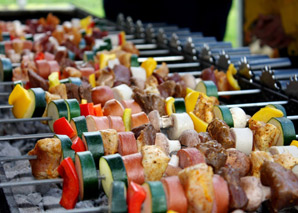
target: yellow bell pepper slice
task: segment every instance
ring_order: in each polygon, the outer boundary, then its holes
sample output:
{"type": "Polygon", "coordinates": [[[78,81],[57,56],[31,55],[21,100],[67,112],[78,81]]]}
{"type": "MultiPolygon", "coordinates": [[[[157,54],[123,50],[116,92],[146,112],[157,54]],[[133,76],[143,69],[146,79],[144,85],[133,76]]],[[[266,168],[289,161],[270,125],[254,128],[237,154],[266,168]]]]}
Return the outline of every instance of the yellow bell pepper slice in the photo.
{"type": "Polygon", "coordinates": [[[226,74],[227,75],[227,79],[229,84],[232,88],[234,90],[240,90],[240,87],[237,80],[234,77],[235,74],[236,76],[237,71],[234,66],[234,64],[230,64],[226,74]]]}
{"type": "Polygon", "coordinates": [[[193,112],[190,112],[188,113],[192,120],[194,124],[194,127],[197,132],[206,132],[208,124],[209,123],[207,123],[201,119],[196,116],[193,112]]]}
{"type": "Polygon", "coordinates": [[[89,75],[89,82],[92,88],[96,87],[96,80],[94,72],[93,74],[89,75]]]}
{"type": "Polygon", "coordinates": [[[197,91],[192,89],[188,87],[186,89],[186,95],[187,95],[192,92],[197,92],[197,91]]]}
{"type": "Polygon", "coordinates": [[[141,67],[145,69],[146,71],[146,73],[147,77],[151,76],[153,72],[157,66],[157,62],[152,58],[148,58],[146,61],[142,62],[141,67]]]}
{"type": "Polygon", "coordinates": [[[186,111],[187,113],[192,112],[195,108],[195,106],[197,102],[199,95],[204,95],[202,96],[207,97],[204,93],[192,90],[191,92],[186,95],[185,100],[186,111]]]}
{"type": "Polygon", "coordinates": [[[26,114],[29,108],[32,101],[31,99],[28,91],[18,84],[14,87],[14,88],[9,97],[8,102],[11,105],[13,105],[12,111],[15,118],[25,118],[30,117],[26,114]]]}
{"type": "Polygon", "coordinates": [[[123,117],[123,121],[125,129],[125,131],[130,131],[131,129],[131,116],[132,112],[131,108],[125,108],[124,110],[123,117]]]}
{"type": "Polygon", "coordinates": [[[170,114],[175,113],[175,109],[174,105],[175,99],[173,97],[169,97],[167,98],[166,99],[166,111],[167,115],[172,115],[170,114]]]}
{"type": "Polygon", "coordinates": [[[92,21],[92,17],[90,16],[88,16],[80,20],[81,28],[85,30],[87,35],[92,35],[92,27],[91,29],[90,25],[92,21]]]}
{"type": "Polygon", "coordinates": [[[108,67],[108,61],[111,60],[115,59],[116,58],[116,54],[109,54],[101,53],[99,56],[99,68],[102,69],[106,67],[107,65],[108,67]]]}
{"type": "Polygon", "coordinates": [[[265,108],[262,108],[253,115],[251,119],[258,121],[261,121],[267,123],[271,118],[276,117],[283,117],[283,113],[282,111],[275,108],[267,107],[263,107],[265,108]]]}
{"type": "Polygon", "coordinates": [[[50,89],[52,87],[54,87],[60,84],[59,77],[59,72],[54,72],[52,73],[48,76],[49,84],[50,89]]]}
{"type": "Polygon", "coordinates": [[[298,141],[296,140],[292,140],[291,144],[290,145],[290,146],[294,146],[298,147],[298,141]]]}
{"type": "Polygon", "coordinates": [[[87,104],[88,103],[86,99],[81,99],[81,104],[87,104]]]}
{"type": "Polygon", "coordinates": [[[167,213],[179,213],[173,210],[168,210],[167,213]]]}

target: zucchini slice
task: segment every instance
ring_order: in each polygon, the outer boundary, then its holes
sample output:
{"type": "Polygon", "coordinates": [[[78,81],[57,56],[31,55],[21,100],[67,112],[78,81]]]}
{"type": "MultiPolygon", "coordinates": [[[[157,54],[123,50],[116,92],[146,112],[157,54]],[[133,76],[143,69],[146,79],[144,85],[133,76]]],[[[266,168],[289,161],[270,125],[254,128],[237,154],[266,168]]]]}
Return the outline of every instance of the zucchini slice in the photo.
{"type": "Polygon", "coordinates": [[[81,79],[77,77],[69,77],[68,80],[69,78],[69,82],[77,85],[80,86],[82,83],[81,79]]]}
{"type": "Polygon", "coordinates": [[[131,57],[131,67],[139,67],[138,56],[136,54],[132,54],[131,57]]]}
{"type": "Polygon", "coordinates": [[[84,54],[83,58],[84,62],[94,61],[94,52],[92,51],[85,51],[84,54]]]}
{"type": "Polygon", "coordinates": [[[68,120],[69,122],[72,118],[80,116],[80,110],[79,101],[78,103],[77,99],[65,99],[66,105],[67,105],[68,113],[68,120]]]}
{"type": "Polygon", "coordinates": [[[92,153],[94,160],[94,162],[99,162],[100,156],[101,158],[104,154],[104,149],[102,137],[100,132],[87,132],[87,131],[82,133],[82,139],[85,145],[86,149],[90,151],[92,153]]]}
{"type": "Polygon", "coordinates": [[[181,113],[186,112],[186,108],[184,98],[175,98],[174,105],[174,113],[181,113]]]}
{"type": "Polygon", "coordinates": [[[12,71],[13,70],[12,67],[11,61],[7,58],[0,58],[0,81],[11,81],[12,79],[13,74],[12,71]]]}
{"type": "Polygon", "coordinates": [[[63,99],[58,99],[60,100],[54,100],[49,103],[47,113],[48,117],[50,117],[53,119],[49,121],[48,124],[52,132],[53,130],[53,123],[58,119],[62,117],[65,117],[68,121],[68,110],[67,105],[63,99]]]}
{"type": "MultiPolygon", "coordinates": [[[[2,41],[0,43],[0,54],[6,55],[5,54],[5,43],[6,42],[2,41]]],[[[0,69],[1,69],[1,68],[0,67],[0,69]]]]}
{"type": "Polygon", "coordinates": [[[117,181],[121,181],[125,183],[127,186],[127,176],[125,167],[122,158],[120,154],[111,154],[113,155],[109,155],[101,157],[99,161],[99,165],[100,175],[105,177],[106,178],[102,180],[102,185],[105,193],[108,197],[110,191],[111,185],[112,182],[117,181]]]}
{"type": "Polygon", "coordinates": [[[92,155],[90,151],[86,151],[84,152],[80,152],[76,153],[75,158],[75,165],[79,180],[80,192],[80,199],[83,200],[90,199],[94,199],[98,198],[99,193],[98,184],[99,184],[98,180],[98,176],[94,160],[92,155]]]}
{"type": "Polygon", "coordinates": [[[88,132],[86,119],[85,116],[81,116],[73,118],[72,119],[71,121],[70,124],[80,138],[82,139],[82,136],[83,132],[88,132]]]}
{"type": "Polygon", "coordinates": [[[275,125],[280,131],[281,134],[280,135],[277,142],[276,146],[283,146],[290,145],[293,139],[294,141],[296,138],[295,128],[292,121],[284,117],[273,117],[275,118],[271,118],[268,123],[275,125]]]}
{"type": "Polygon", "coordinates": [[[225,121],[226,124],[230,127],[234,127],[233,117],[232,116],[231,112],[227,106],[220,105],[216,105],[216,107],[215,105],[213,111],[215,115],[215,117],[216,117],[220,119],[221,120],[225,121]]]}
{"type": "Polygon", "coordinates": [[[148,212],[157,213],[166,213],[167,211],[167,202],[165,192],[162,183],[159,181],[149,181],[147,182],[146,182],[142,185],[146,192],[146,198],[143,204],[142,213],[148,212]]]}
{"type": "Polygon", "coordinates": [[[218,97],[218,91],[216,86],[214,82],[210,80],[208,81],[200,81],[196,86],[195,90],[203,93],[207,95],[207,96],[211,96],[218,97]]]}
{"type": "Polygon", "coordinates": [[[128,211],[126,200],[127,191],[125,183],[124,183],[121,181],[114,181],[111,185],[111,189],[109,195],[109,212],[114,213],[124,213],[128,211]]]}
{"type": "Polygon", "coordinates": [[[72,143],[71,139],[66,135],[62,135],[56,134],[54,137],[58,138],[60,140],[61,144],[62,157],[61,161],[66,158],[68,157],[72,157],[70,158],[72,159],[74,163],[75,161],[75,151],[71,149],[72,143]]]}
{"type": "Polygon", "coordinates": [[[28,90],[30,98],[32,101],[28,110],[28,113],[29,117],[41,117],[43,114],[45,110],[46,106],[45,91],[41,88],[32,88],[28,90]]]}

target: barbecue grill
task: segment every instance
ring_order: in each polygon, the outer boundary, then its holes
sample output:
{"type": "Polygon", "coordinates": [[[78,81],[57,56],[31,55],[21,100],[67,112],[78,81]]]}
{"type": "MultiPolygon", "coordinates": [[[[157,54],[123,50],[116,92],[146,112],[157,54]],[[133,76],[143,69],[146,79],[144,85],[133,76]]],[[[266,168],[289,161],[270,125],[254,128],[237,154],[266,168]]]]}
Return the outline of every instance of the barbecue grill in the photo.
{"type": "MultiPolygon", "coordinates": [[[[264,102],[281,103],[285,108],[289,117],[291,117],[297,131],[298,127],[297,114],[298,95],[297,91],[298,87],[297,79],[298,69],[292,68],[288,58],[271,59],[263,55],[252,55],[248,48],[233,48],[229,42],[218,42],[212,37],[205,37],[199,32],[194,33],[186,29],[181,29],[176,26],[169,26],[163,23],[144,24],[140,21],[135,22],[129,17],[125,18],[122,14],[118,16],[117,24],[104,19],[96,20],[112,33],[124,30],[127,34],[127,39],[135,43],[140,52],[139,62],[143,61],[148,57],[154,57],[158,63],[166,61],[171,72],[190,73],[200,77],[201,70],[212,65],[225,71],[232,62],[239,71],[237,78],[242,90],[254,90],[253,100],[251,95],[236,95],[229,98],[219,98],[221,103],[229,105],[242,104],[247,114],[254,114],[264,102]],[[250,105],[252,102],[261,104],[250,105]]],[[[48,127],[32,120],[24,122],[13,121],[9,107],[0,107],[0,151],[1,157],[13,156],[11,160],[28,152],[34,145],[36,138],[49,137],[53,136],[48,127]],[[27,140],[22,134],[19,141],[16,133],[29,135],[27,140]],[[6,142],[12,140],[12,147],[6,142]]],[[[59,205],[61,187],[54,184],[38,187],[29,187],[16,189],[6,188],[0,188],[0,212],[16,212],[45,210],[55,212],[64,210],[59,205]],[[23,189],[28,191],[28,197],[19,192],[23,189]]],[[[74,17],[83,18],[91,14],[73,6],[63,9],[53,10],[1,12],[0,20],[13,20],[17,19],[23,22],[27,19],[45,17],[50,12],[59,17],[61,21],[68,20],[74,17]]],[[[30,179],[27,174],[31,174],[28,161],[23,160],[0,163],[0,183],[15,180],[23,180],[30,179]],[[21,170],[14,174],[13,170],[21,170]]],[[[92,201],[85,201],[78,204],[79,208],[70,212],[86,212],[107,211],[107,199],[102,192],[98,200],[92,201]]],[[[11,86],[0,81],[0,105],[6,105],[7,95],[11,90],[11,86]]],[[[297,212],[292,207],[285,212],[297,212]]],[[[260,206],[258,212],[263,212],[265,207],[260,206]]]]}

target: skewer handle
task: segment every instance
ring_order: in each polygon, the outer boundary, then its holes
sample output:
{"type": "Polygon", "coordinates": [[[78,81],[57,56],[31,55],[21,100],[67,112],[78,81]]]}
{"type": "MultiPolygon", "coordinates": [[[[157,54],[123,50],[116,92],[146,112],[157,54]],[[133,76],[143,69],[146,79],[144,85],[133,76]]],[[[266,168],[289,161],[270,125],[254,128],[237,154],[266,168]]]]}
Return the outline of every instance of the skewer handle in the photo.
{"type": "Polygon", "coordinates": [[[41,133],[39,134],[20,135],[16,135],[2,136],[0,137],[0,141],[16,140],[31,139],[45,138],[49,137],[53,137],[55,135],[52,133],[41,133]]]}

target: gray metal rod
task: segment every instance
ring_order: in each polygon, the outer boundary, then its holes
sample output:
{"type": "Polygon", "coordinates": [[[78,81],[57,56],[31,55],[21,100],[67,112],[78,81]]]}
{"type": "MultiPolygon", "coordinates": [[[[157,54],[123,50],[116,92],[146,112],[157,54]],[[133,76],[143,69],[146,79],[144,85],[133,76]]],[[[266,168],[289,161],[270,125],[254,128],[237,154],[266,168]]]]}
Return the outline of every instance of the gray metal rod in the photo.
{"type": "MultiPolygon", "coordinates": [[[[200,63],[198,62],[190,62],[188,63],[179,63],[171,64],[167,64],[167,66],[169,69],[182,68],[196,68],[200,66],[200,63]]],[[[162,65],[157,65],[157,69],[158,68],[162,65]]]]}
{"type": "Polygon", "coordinates": [[[9,109],[13,108],[13,105],[0,105],[0,109],[9,109]]]}
{"type": "Polygon", "coordinates": [[[8,156],[2,157],[1,155],[0,160],[0,162],[7,162],[12,161],[27,160],[33,160],[37,159],[37,156],[35,155],[24,155],[22,156],[8,156]]]}
{"type": "Polygon", "coordinates": [[[238,104],[224,105],[230,108],[233,107],[239,107],[241,108],[252,107],[265,106],[269,104],[277,104],[284,105],[288,103],[288,101],[271,101],[269,102],[250,103],[238,104]]]}
{"type": "Polygon", "coordinates": [[[10,94],[11,93],[5,92],[0,92],[0,96],[9,96],[10,94]]]}
{"type": "MultiPolygon", "coordinates": [[[[191,71],[187,72],[178,72],[178,74],[182,76],[185,75],[190,74],[196,77],[201,75],[202,73],[202,71],[191,71]]],[[[168,76],[172,76],[175,74],[173,73],[169,73],[168,76]]]]}
{"type": "Polygon", "coordinates": [[[16,140],[31,139],[45,138],[49,137],[53,137],[54,135],[54,133],[40,133],[38,134],[21,135],[14,135],[2,136],[0,137],[0,141],[16,140]]]}
{"type": "Polygon", "coordinates": [[[18,119],[16,118],[12,119],[8,118],[10,119],[0,119],[0,123],[13,123],[24,122],[39,121],[49,121],[53,119],[50,117],[32,117],[34,118],[30,118],[18,119]]]}
{"type": "MultiPolygon", "coordinates": [[[[0,82],[0,86],[5,86],[14,85],[15,82],[13,81],[8,81],[6,82],[0,82]]],[[[28,83],[26,81],[22,81],[23,84],[28,83]]]]}
{"type": "Polygon", "coordinates": [[[65,210],[59,211],[61,210],[55,210],[55,212],[60,213],[86,213],[86,212],[90,213],[107,212],[109,211],[109,207],[107,206],[101,206],[99,207],[87,208],[75,209],[69,210],[65,210]]]}
{"type": "MultiPolygon", "coordinates": [[[[153,57],[155,61],[160,62],[173,61],[177,61],[184,60],[184,57],[182,56],[161,56],[159,57],[153,57]]],[[[138,62],[143,62],[147,60],[149,58],[145,57],[139,57],[138,60],[138,62]]]]}
{"type": "MultiPolygon", "coordinates": [[[[15,187],[21,186],[34,185],[39,185],[57,183],[63,183],[63,179],[61,178],[56,178],[54,179],[46,179],[38,180],[22,181],[10,182],[0,183],[0,188],[15,187]]],[[[105,177],[103,176],[98,176],[98,179],[105,179],[105,177]]]]}
{"type": "Polygon", "coordinates": [[[140,44],[145,43],[145,39],[130,39],[129,42],[131,42],[135,44],[140,44]]]}
{"type": "Polygon", "coordinates": [[[298,120],[298,115],[291,115],[293,116],[288,116],[286,117],[290,120],[298,120]]]}
{"type": "Polygon", "coordinates": [[[158,50],[150,50],[142,51],[138,52],[140,53],[140,56],[145,56],[158,55],[169,54],[170,52],[169,50],[165,49],[162,49],[158,50]]]}
{"type": "Polygon", "coordinates": [[[152,49],[156,49],[158,46],[155,44],[137,44],[135,45],[138,50],[152,49]]]}
{"type": "Polygon", "coordinates": [[[239,90],[235,91],[237,90],[231,91],[219,91],[218,94],[219,96],[232,95],[237,95],[252,94],[259,93],[262,91],[259,89],[249,89],[245,90],[239,90]]]}

